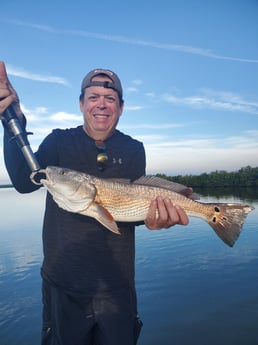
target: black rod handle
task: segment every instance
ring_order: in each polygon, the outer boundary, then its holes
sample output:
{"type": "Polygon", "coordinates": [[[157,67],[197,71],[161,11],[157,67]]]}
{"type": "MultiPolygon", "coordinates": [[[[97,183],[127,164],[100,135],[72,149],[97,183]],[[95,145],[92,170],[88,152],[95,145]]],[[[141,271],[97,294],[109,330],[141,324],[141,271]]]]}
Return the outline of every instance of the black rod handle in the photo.
{"type": "Polygon", "coordinates": [[[28,133],[22,128],[19,120],[11,104],[5,111],[2,116],[4,117],[4,120],[7,126],[7,127],[13,135],[12,139],[16,139],[15,140],[18,146],[21,150],[26,160],[29,167],[32,172],[36,171],[40,169],[40,166],[35,155],[34,154],[31,148],[27,137],[28,133]]]}

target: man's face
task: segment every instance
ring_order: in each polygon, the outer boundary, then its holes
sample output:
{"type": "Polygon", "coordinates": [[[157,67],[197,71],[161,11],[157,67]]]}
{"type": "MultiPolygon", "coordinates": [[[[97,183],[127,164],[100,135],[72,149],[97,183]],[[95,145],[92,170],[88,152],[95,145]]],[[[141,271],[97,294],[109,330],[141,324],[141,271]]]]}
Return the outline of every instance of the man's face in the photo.
{"type": "MultiPolygon", "coordinates": [[[[116,91],[110,88],[105,88],[101,86],[91,86],[85,89],[84,98],[80,100],[80,109],[83,114],[84,118],[84,129],[86,133],[96,140],[104,140],[111,135],[115,128],[122,113],[123,109],[123,103],[121,106],[118,95],[116,91]]],[[[112,81],[107,77],[98,76],[93,78],[93,81],[112,81]]]]}

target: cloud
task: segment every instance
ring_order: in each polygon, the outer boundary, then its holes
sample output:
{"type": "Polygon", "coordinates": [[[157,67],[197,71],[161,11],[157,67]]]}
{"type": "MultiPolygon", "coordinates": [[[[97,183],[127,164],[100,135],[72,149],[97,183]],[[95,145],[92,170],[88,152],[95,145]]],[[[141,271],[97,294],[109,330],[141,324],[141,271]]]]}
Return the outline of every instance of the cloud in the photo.
{"type": "Polygon", "coordinates": [[[177,147],[176,149],[164,150],[156,150],[146,144],[147,170],[148,174],[164,173],[168,175],[187,174],[199,174],[205,172],[209,172],[217,170],[234,171],[238,170],[242,167],[248,166],[257,167],[257,162],[256,158],[258,153],[258,148],[246,151],[246,149],[226,148],[200,148],[197,150],[193,148],[185,147],[177,147]]]}
{"type": "Polygon", "coordinates": [[[132,38],[125,37],[120,35],[110,35],[91,32],[80,30],[62,30],[54,28],[50,26],[31,23],[24,22],[20,21],[7,21],[15,25],[25,26],[39,30],[44,31],[51,33],[58,34],[62,34],[86,37],[94,38],[99,40],[103,40],[116,42],[124,44],[136,45],[149,47],[157,49],[176,51],[188,54],[198,55],[214,59],[226,60],[239,62],[250,63],[258,63],[258,59],[254,59],[234,57],[226,56],[218,54],[209,49],[195,47],[183,45],[179,45],[167,43],[163,43],[152,41],[148,41],[140,39],[132,38]]]}
{"type": "Polygon", "coordinates": [[[70,85],[68,81],[67,81],[63,78],[55,76],[47,75],[43,75],[30,72],[20,68],[14,67],[10,65],[6,64],[7,73],[10,75],[26,79],[42,82],[52,83],[59,84],[63,85],[68,86],[70,85]]]}
{"type": "Polygon", "coordinates": [[[223,138],[214,136],[203,136],[202,138],[190,136],[180,139],[175,139],[163,134],[152,134],[136,136],[134,137],[143,142],[146,150],[147,168],[147,172],[151,174],[164,173],[169,175],[184,174],[196,174],[218,170],[234,171],[249,165],[254,167],[257,166],[258,146],[257,138],[258,134],[258,130],[252,130],[250,131],[243,131],[239,136],[224,136],[223,138]]]}
{"type": "Polygon", "coordinates": [[[71,123],[72,127],[73,126],[78,123],[80,123],[81,125],[82,119],[82,115],[68,113],[66,112],[59,111],[51,115],[49,118],[50,121],[56,122],[60,124],[61,123],[71,123]]]}
{"type": "Polygon", "coordinates": [[[134,80],[132,82],[133,86],[130,86],[126,88],[126,93],[137,93],[139,91],[138,87],[143,84],[143,81],[139,79],[134,80]]]}
{"type": "Polygon", "coordinates": [[[201,108],[208,108],[224,110],[231,111],[237,111],[255,114],[258,114],[258,100],[245,100],[239,95],[228,92],[217,92],[210,90],[201,90],[198,94],[190,96],[185,97],[181,97],[175,94],[170,94],[166,93],[161,96],[161,99],[169,103],[194,107],[201,108]]]}
{"type": "MultiPolygon", "coordinates": [[[[220,137],[211,135],[203,136],[202,138],[191,135],[182,139],[171,139],[171,136],[167,136],[166,134],[155,135],[149,134],[147,135],[137,136],[137,138],[153,149],[159,149],[179,147],[198,150],[202,148],[209,149],[224,148],[245,149],[249,148],[252,149],[256,149],[258,155],[258,143],[257,139],[258,135],[258,130],[250,130],[244,131],[239,135],[233,136],[228,136],[220,137]]],[[[158,128],[162,130],[162,125],[158,128]]],[[[182,124],[183,127],[187,124],[182,124]]],[[[154,125],[153,128],[157,128],[154,125]]],[[[180,124],[177,125],[180,126],[180,124]]]]}
{"type": "Polygon", "coordinates": [[[127,93],[134,93],[138,92],[138,89],[135,87],[127,87],[126,90],[127,93]]]}
{"type": "Polygon", "coordinates": [[[124,109],[124,111],[136,111],[144,109],[144,107],[142,106],[137,105],[139,106],[128,106],[126,105],[124,109]]]}
{"type": "Polygon", "coordinates": [[[243,132],[242,136],[234,137],[226,137],[222,139],[209,137],[201,139],[193,139],[173,141],[165,140],[161,137],[146,136],[142,138],[146,149],[147,165],[147,172],[151,174],[164,173],[169,175],[184,174],[196,174],[218,170],[234,171],[239,169],[248,165],[255,167],[257,166],[258,147],[258,143],[256,139],[258,133],[254,131],[251,137],[249,132],[243,132]]]}
{"type": "Polygon", "coordinates": [[[142,80],[138,79],[134,80],[131,82],[136,85],[140,85],[144,82],[142,80]]]}
{"type": "MultiPolygon", "coordinates": [[[[171,138],[160,131],[158,133],[138,136],[134,135],[135,138],[143,142],[146,150],[147,166],[147,173],[151,174],[164,173],[168,175],[187,174],[196,174],[218,170],[234,171],[239,169],[248,165],[255,167],[257,166],[258,147],[258,130],[243,131],[239,136],[218,137],[212,136],[203,136],[202,138],[189,136],[182,139],[171,138]]],[[[35,129],[36,134],[29,138],[34,151],[38,143],[50,132],[51,128],[45,128],[41,126],[35,129]]],[[[74,122],[75,117],[79,119],[77,115],[58,112],[50,116],[53,121],[62,122],[63,125],[62,119],[74,122]]],[[[134,127],[150,128],[163,129],[169,127],[180,126],[181,124],[168,123],[155,125],[145,124],[141,124],[134,127]]],[[[5,169],[0,169],[0,182],[9,180],[5,169]]],[[[4,161],[2,152],[3,150],[0,143],[0,161],[4,161]]],[[[51,127],[51,121],[49,127],[51,127]]],[[[59,128],[61,127],[59,122],[59,128]]]]}
{"type": "Polygon", "coordinates": [[[188,126],[188,124],[186,123],[158,123],[154,124],[148,123],[140,123],[136,124],[125,124],[119,125],[119,128],[122,130],[135,129],[152,129],[156,131],[159,130],[167,130],[167,129],[183,127],[188,126]]]}
{"type": "Polygon", "coordinates": [[[26,114],[27,122],[31,124],[40,122],[41,120],[42,122],[42,118],[48,115],[48,109],[45,107],[41,106],[35,107],[37,108],[31,109],[27,108],[22,102],[21,105],[21,109],[24,114],[26,114]]]}

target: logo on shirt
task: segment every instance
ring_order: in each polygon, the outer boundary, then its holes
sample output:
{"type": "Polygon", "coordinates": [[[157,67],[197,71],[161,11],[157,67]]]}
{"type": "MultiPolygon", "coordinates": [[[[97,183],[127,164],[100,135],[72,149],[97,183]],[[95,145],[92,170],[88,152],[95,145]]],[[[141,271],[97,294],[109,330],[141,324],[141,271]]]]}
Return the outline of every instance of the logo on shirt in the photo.
{"type": "Polygon", "coordinates": [[[123,161],[122,158],[113,158],[112,162],[113,160],[113,164],[117,164],[122,165],[123,161]]]}

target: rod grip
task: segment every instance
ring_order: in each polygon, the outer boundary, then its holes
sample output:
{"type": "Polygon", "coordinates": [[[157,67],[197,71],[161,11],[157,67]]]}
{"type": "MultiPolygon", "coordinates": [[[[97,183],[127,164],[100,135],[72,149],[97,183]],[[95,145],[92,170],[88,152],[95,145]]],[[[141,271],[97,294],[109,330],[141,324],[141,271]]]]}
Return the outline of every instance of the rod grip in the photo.
{"type": "Polygon", "coordinates": [[[40,169],[40,166],[38,162],[36,157],[31,149],[27,136],[28,134],[22,127],[13,107],[10,105],[5,111],[3,114],[4,121],[7,127],[12,134],[14,136],[10,139],[14,139],[21,150],[26,160],[29,167],[32,172],[36,171],[40,169]]]}

